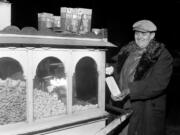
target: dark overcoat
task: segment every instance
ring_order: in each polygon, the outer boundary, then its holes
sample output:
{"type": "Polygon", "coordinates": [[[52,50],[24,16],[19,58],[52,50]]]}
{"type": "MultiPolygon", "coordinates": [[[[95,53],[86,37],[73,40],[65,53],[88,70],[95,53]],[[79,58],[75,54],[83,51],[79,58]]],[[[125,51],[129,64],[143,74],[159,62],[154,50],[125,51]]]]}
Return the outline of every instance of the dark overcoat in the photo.
{"type": "MultiPolygon", "coordinates": [[[[172,72],[172,65],[173,59],[169,52],[164,45],[153,40],[152,40],[148,46],[147,50],[143,53],[138,65],[137,65],[134,76],[134,80],[128,84],[130,91],[130,98],[131,106],[133,113],[130,119],[129,127],[128,131],[128,135],[163,135],[164,129],[165,120],[166,98],[166,94],[165,90],[169,83],[172,72]]],[[[113,57],[116,61],[115,74],[114,74],[117,81],[119,81],[119,75],[121,71],[123,65],[130,53],[138,48],[135,42],[131,42],[126,46],[121,49],[117,56],[113,57]]]]}

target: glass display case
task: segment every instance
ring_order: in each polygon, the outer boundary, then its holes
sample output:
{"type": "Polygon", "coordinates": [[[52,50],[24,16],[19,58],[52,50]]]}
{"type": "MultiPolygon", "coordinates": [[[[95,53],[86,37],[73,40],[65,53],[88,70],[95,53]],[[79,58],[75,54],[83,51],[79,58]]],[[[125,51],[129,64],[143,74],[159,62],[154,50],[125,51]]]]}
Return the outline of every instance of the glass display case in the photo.
{"type": "Polygon", "coordinates": [[[67,94],[66,95],[67,87],[67,83],[66,76],[64,70],[64,66],[62,62],[58,59],[54,57],[48,57],[44,59],[43,59],[38,65],[36,72],[36,77],[35,75],[33,86],[34,84],[33,91],[33,118],[35,119],[39,119],[47,117],[50,117],[58,115],[65,114],[67,110],[66,98],[67,94]]]}
{"type": "Polygon", "coordinates": [[[114,45],[102,39],[96,39],[82,38],[53,36],[43,35],[3,34],[0,33],[0,112],[0,134],[6,135],[17,134],[51,134],[76,135],[74,134],[83,135],[86,130],[90,130],[89,135],[94,135],[99,130],[105,126],[105,121],[108,113],[105,110],[105,47],[114,47],[114,45]]]}
{"type": "Polygon", "coordinates": [[[73,102],[72,111],[74,112],[86,110],[93,108],[97,108],[98,106],[98,74],[96,62],[91,58],[89,57],[84,57],[79,60],[75,68],[75,71],[73,75],[73,102]]]}
{"type": "Polygon", "coordinates": [[[23,70],[19,62],[12,58],[7,57],[4,57],[0,58],[0,125],[4,125],[12,123],[23,122],[21,121],[26,121],[27,118],[26,113],[26,81],[23,75],[23,70]]]}

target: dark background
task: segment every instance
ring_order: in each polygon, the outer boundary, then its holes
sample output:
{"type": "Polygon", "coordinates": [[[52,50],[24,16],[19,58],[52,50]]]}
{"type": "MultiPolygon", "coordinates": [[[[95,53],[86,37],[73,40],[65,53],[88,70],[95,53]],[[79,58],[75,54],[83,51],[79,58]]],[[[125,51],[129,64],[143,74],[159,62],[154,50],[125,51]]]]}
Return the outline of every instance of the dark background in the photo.
{"type": "Polygon", "coordinates": [[[9,0],[12,4],[12,24],[17,26],[20,28],[27,26],[32,26],[37,28],[37,13],[43,12],[47,12],[52,13],[55,15],[60,15],[60,7],[77,7],[90,8],[93,10],[92,21],[92,27],[104,28],[108,28],[109,34],[109,40],[115,43],[120,46],[132,39],[132,24],[136,21],[142,19],[150,19],[156,24],[158,28],[157,39],[162,40],[171,48],[176,48],[179,35],[180,25],[179,16],[180,18],[180,0],[170,0],[166,1],[150,0],[136,0],[135,2],[128,0],[110,0],[112,1],[106,0],[50,0],[52,1],[46,0],[9,0]]]}
{"type": "Polygon", "coordinates": [[[136,21],[143,19],[149,19],[153,21],[157,26],[158,30],[156,34],[156,39],[166,44],[167,47],[171,53],[174,58],[174,70],[172,78],[168,88],[167,109],[167,133],[171,135],[179,135],[180,133],[177,129],[180,129],[180,105],[177,104],[180,100],[180,87],[178,84],[180,76],[180,53],[179,49],[180,43],[179,44],[180,34],[180,0],[169,0],[163,1],[159,0],[136,0],[132,1],[128,0],[50,0],[8,0],[12,5],[12,25],[18,26],[21,29],[27,26],[31,26],[37,28],[37,14],[41,12],[45,12],[52,13],[55,15],[60,15],[60,7],[71,7],[76,8],[80,7],[85,8],[89,8],[93,10],[92,19],[92,28],[108,28],[108,40],[119,47],[115,49],[111,49],[107,51],[107,56],[110,57],[116,54],[121,47],[133,39],[132,25],[136,21]]]}

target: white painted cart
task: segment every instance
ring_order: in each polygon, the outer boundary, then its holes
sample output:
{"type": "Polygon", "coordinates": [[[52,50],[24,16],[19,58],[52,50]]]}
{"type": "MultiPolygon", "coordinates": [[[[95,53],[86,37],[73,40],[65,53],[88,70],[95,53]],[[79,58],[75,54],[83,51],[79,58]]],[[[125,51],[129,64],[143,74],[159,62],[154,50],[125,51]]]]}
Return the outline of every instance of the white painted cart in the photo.
{"type": "Polygon", "coordinates": [[[105,47],[113,47],[114,45],[102,39],[97,39],[73,37],[67,37],[43,35],[37,34],[38,35],[15,33],[16,34],[2,33],[0,35],[0,134],[3,135],[29,134],[72,135],[93,135],[101,129],[105,127],[105,121],[108,114],[105,110],[105,47]]]}

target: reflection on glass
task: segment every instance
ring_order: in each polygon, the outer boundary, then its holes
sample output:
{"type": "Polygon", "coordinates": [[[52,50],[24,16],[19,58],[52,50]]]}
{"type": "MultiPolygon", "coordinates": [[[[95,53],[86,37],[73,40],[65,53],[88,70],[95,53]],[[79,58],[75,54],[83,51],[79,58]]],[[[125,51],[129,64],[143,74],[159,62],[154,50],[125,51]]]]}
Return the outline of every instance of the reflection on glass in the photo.
{"type": "Polygon", "coordinates": [[[25,80],[23,76],[23,71],[20,64],[15,60],[11,58],[5,57],[1,58],[0,59],[0,125],[5,125],[5,124],[21,122],[26,120],[26,84],[25,80]]]}
{"type": "Polygon", "coordinates": [[[36,75],[34,81],[34,99],[33,103],[34,109],[33,108],[34,114],[34,119],[39,119],[47,117],[55,116],[66,113],[66,96],[67,82],[65,74],[64,69],[63,63],[58,59],[53,57],[48,57],[41,61],[38,66],[36,71],[36,75]]]}
{"type": "Polygon", "coordinates": [[[74,76],[73,79],[73,109],[72,107],[73,112],[80,111],[82,111],[98,107],[98,79],[97,66],[93,59],[89,57],[84,57],[77,63],[74,76]]]}

